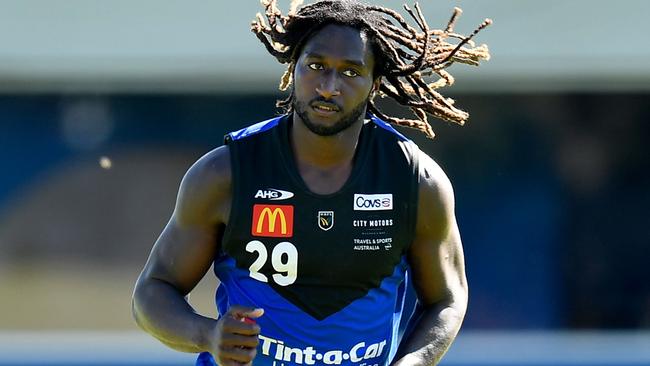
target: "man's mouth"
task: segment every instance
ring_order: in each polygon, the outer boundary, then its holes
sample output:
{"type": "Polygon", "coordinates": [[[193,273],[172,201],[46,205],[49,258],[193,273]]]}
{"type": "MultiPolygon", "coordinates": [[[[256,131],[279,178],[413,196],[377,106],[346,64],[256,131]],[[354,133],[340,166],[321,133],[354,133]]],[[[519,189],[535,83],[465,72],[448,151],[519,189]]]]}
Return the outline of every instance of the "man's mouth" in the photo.
{"type": "Polygon", "coordinates": [[[336,104],[323,102],[312,102],[311,105],[312,109],[320,114],[329,115],[336,113],[340,111],[340,109],[336,104]]]}

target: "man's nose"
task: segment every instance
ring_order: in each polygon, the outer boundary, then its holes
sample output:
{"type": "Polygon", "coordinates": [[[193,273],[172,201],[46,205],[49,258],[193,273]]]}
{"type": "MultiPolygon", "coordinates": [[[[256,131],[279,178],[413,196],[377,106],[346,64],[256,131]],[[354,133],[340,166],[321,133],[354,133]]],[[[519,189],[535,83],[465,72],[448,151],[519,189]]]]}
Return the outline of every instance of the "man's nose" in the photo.
{"type": "Polygon", "coordinates": [[[328,99],[340,95],[340,91],[338,86],[336,73],[332,72],[328,72],[324,74],[320,84],[316,89],[316,91],[321,97],[328,99]]]}

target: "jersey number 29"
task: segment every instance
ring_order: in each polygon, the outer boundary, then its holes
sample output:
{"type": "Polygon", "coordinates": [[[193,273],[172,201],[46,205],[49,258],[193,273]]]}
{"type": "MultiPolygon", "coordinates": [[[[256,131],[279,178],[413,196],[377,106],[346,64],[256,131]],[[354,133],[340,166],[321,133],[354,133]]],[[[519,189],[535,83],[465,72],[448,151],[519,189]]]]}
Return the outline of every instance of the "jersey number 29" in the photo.
{"type": "MultiPolygon", "coordinates": [[[[271,276],[274,282],[281,286],[287,286],[293,284],[297,278],[298,254],[296,247],[292,243],[284,241],[277,244],[271,251],[271,262],[273,269],[277,272],[271,276]]],[[[257,240],[252,240],[246,246],[246,251],[252,253],[257,253],[258,257],[249,268],[250,277],[262,282],[268,282],[268,277],[259,271],[265,265],[268,258],[268,251],[265,245],[261,242],[257,240]]]]}

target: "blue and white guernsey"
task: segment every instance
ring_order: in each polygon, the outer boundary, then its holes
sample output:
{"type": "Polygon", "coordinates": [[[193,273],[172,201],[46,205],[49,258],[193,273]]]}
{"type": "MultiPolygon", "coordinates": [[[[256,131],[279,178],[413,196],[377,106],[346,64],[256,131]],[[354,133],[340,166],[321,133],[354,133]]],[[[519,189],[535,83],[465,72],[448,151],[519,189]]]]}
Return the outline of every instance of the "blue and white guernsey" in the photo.
{"type": "MultiPolygon", "coordinates": [[[[232,304],[264,308],[265,314],[255,321],[261,326],[258,354],[253,364],[257,366],[332,365],[382,366],[390,363],[400,340],[398,327],[412,312],[404,306],[407,273],[406,252],[414,237],[418,179],[418,147],[386,123],[369,114],[369,120],[364,124],[350,177],[341,189],[333,194],[319,195],[311,192],[299,175],[289,141],[290,118],[284,115],[226,135],[232,161],[233,197],[230,217],[222,239],[220,252],[214,263],[215,273],[221,282],[216,297],[219,313],[224,314],[232,304]]],[[[196,365],[215,365],[209,353],[202,353],[196,365]]]]}

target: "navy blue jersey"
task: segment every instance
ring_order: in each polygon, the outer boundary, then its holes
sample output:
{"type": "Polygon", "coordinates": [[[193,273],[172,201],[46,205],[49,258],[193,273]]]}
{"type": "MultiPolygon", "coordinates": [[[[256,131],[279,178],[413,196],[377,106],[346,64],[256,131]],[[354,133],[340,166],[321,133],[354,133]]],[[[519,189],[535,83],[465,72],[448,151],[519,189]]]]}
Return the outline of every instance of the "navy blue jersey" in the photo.
{"type": "MultiPolygon", "coordinates": [[[[257,321],[261,328],[260,343],[254,365],[272,366],[307,365],[386,365],[393,357],[400,339],[398,329],[402,317],[411,313],[403,308],[407,274],[406,252],[414,237],[418,186],[418,147],[382,120],[368,114],[369,120],[364,123],[355,155],[351,174],[340,191],[322,196],[310,191],[299,174],[289,141],[291,117],[284,115],[226,135],[231,158],[233,196],[230,218],[222,239],[221,250],[214,263],[215,272],[221,283],[216,297],[219,314],[225,314],[231,304],[263,308],[266,312],[257,321]]],[[[209,354],[201,354],[197,365],[214,365],[209,354]]]]}

